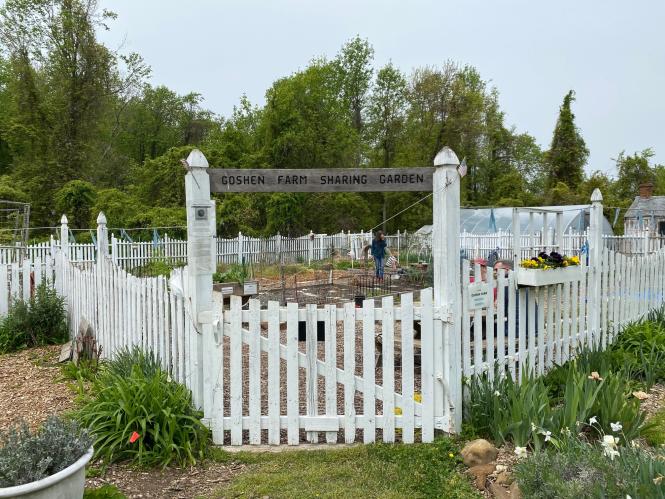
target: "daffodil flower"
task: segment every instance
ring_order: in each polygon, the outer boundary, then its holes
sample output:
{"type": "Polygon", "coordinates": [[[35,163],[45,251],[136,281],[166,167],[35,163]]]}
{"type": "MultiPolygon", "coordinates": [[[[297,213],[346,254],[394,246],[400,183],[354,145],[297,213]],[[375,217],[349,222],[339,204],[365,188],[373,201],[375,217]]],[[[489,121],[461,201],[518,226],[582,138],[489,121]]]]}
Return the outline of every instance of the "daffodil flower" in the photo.
{"type": "Polygon", "coordinates": [[[514,451],[518,458],[522,458],[527,457],[527,449],[526,447],[522,447],[516,446],[514,451]]]}

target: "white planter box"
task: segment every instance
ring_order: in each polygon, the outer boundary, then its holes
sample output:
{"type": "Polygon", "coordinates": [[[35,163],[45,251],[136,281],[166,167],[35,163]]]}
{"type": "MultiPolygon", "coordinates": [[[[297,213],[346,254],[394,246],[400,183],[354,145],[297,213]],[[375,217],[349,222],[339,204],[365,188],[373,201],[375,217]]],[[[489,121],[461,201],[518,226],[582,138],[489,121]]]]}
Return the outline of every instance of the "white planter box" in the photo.
{"type": "Polygon", "coordinates": [[[85,482],[85,467],[93,455],[93,450],[91,446],[88,452],[71,465],[55,474],[38,481],[12,487],[0,488],[0,498],[41,499],[79,499],[83,497],[85,482]]]}
{"type": "Polygon", "coordinates": [[[582,270],[580,266],[570,266],[567,267],[543,270],[544,269],[531,269],[520,267],[517,270],[517,285],[534,287],[545,286],[567,282],[581,280],[582,278],[582,270]]]}

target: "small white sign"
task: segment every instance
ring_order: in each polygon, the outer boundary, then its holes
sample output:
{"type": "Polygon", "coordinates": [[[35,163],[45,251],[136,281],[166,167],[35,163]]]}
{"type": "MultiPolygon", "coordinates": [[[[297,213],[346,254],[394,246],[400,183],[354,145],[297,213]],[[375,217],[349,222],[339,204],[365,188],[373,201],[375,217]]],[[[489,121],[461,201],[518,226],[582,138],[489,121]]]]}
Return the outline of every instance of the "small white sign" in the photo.
{"type": "Polygon", "coordinates": [[[258,283],[256,282],[248,282],[244,283],[244,294],[247,295],[253,295],[258,294],[258,283]]]}
{"type": "Polygon", "coordinates": [[[481,282],[477,283],[470,283],[468,287],[468,308],[471,310],[486,308],[488,305],[488,297],[489,295],[487,285],[488,284],[481,282]]]}
{"type": "Polygon", "coordinates": [[[225,295],[229,295],[233,294],[234,289],[231,285],[231,287],[222,287],[221,290],[222,294],[225,295]]]}

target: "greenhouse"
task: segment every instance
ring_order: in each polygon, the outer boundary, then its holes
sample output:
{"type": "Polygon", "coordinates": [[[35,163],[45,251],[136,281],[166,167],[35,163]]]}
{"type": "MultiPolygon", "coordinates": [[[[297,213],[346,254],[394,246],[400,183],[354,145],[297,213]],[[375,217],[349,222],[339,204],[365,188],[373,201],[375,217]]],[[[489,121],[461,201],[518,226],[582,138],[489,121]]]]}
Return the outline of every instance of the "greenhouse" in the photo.
{"type": "MultiPolygon", "coordinates": [[[[460,210],[460,233],[484,234],[500,232],[512,232],[513,214],[513,207],[503,207],[499,208],[464,208],[460,210]]],[[[589,226],[590,210],[590,205],[568,205],[566,206],[552,206],[534,207],[535,210],[541,210],[562,211],[564,232],[585,232],[589,226]]],[[[523,234],[540,232],[543,226],[543,213],[533,213],[532,218],[528,212],[520,212],[520,229],[523,234]],[[531,220],[532,226],[528,228],[531,220]]],[[[609,221],[603,216],[603,234],[613,235],[613,230],[609,221]]],[[[425,235],[430,234],[432,230],[432,225],[427,225],[418,229],[417,233],[425,235]]],[[[553,213],[547,217],[548,227],[553,230],[556,223],[556,217],[553,213]]]]}

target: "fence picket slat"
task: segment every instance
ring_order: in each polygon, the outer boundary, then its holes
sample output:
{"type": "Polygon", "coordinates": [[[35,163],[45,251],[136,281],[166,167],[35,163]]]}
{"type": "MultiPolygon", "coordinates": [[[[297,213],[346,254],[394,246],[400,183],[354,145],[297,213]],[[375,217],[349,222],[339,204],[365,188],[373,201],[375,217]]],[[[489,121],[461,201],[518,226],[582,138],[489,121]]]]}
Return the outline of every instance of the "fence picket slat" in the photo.
{"type": "Polygon", "coordinates": [[[402,438],[405,443],[414,443],[414,367],[414,338],[413,323],[414,319],[413,308],[413,293],[401,294],[401,344],[402,348],[401,355],[402,377],[402,438]]]}
{"type": "MultiPolygon", "coordinates": [[[[325,305],[325,316],[325,394],[326,416],[337,416],[337,328],[336,309],[335,305],[325,305]]],[[[337,431],[330,431],[326,433],[326,442],[330,444],[337,442],[337,431]]]]}
{"type": "Polygon", "coordinates": [[[268,443],[271,445],[279,445],[280,441],[280,397],[281,393],[280,386],[280,333],[279,310],[279,303],[275,301],[268,302],[268,346],[268,412],[269,416],[268,443]]]}
{"type": "Polygon", "coordinates": [[[382,298],[382,356],[383,362],[382,366],[383,390],[383,414],[384,418],[383,429],[383,441],[389,443],[393,443],[395,439],[395,402],[394,398],[395,382],[394,368],[395,362],[394,351],[395,347],[394,326],[393,299],[392,295],[382,298]]]}
{"type": "MultiPolygon", "coordinates": [[[[318,415],[318,377],[316,364],[317,358],[317,312],[316,305],[312,304],[308,304],[306,310],[306,351],[307,359],[305,372],[306,376],[306,385],[307,415],[311,417],[318,415]]],[[[318,433],[315,431],[307,431],[307,438],[310,443],[318,443],[318,433]]]]}
{"type": "Polygon", "coordinates": [[[287,303],[287,414],[288,420],[287,439],[288,445],[297,445],[299,440],[299,430],[300,426],[299,411],[299,378],[298,355],[298,303],[287,303]]]}
{"type": "Polygon", "coordinates": [[[422,337],[421,360],[422,407],[422,442],[432,442],[434,437],[434,382],[433,335],[432,289],[430,288],[421,291],[421,333],[422,337]]]}
{"type": "Polygon", "coordinates": [[[345,424],[344,429],[345,441],[348,445],[355,441],[356,425],[355,393],[356,391],[355,382],[356,360],[355,356],[356,338],[356,312],[354,303],[346,303],[344,306],[344,369],[345,373],[344,384],[344,404],[345,424]]]}
{"type": "Polygon", "coordinates": [[[363,303],[363,339],[362,343],[363,355],[363,375],[365,386],[365,390],[363,394],[363,411],[365,418],[365,424],[363,430],[363,439],[364,443],[371,443],[375,441],[376,425],[375,380],[375,324],[374,299],[366,299],[363,303]]]}
{"type": "Polygon", "coordinates": [[[261,349],[260,338],[261,334],[260,313],[260,301],[252,298],[249,302],[249,368],[248,372],[249,380],[249,440],[250,444],[257,445],[261,443],[261,427],[260,423],[261,413],[261,349]]]}
{"type": "Polygon", "coordinates": [[[230,375],[230,402],[231,424],[231,445],[242,445],[242,414],[243,410],[242,389],[242,335],[241,308],[242,306],[241,297],[237,296],[230,296],[230,327],[229,331],[230,339],[230,351],[229,355],[230,361],[229,369],[230,375]]]}

